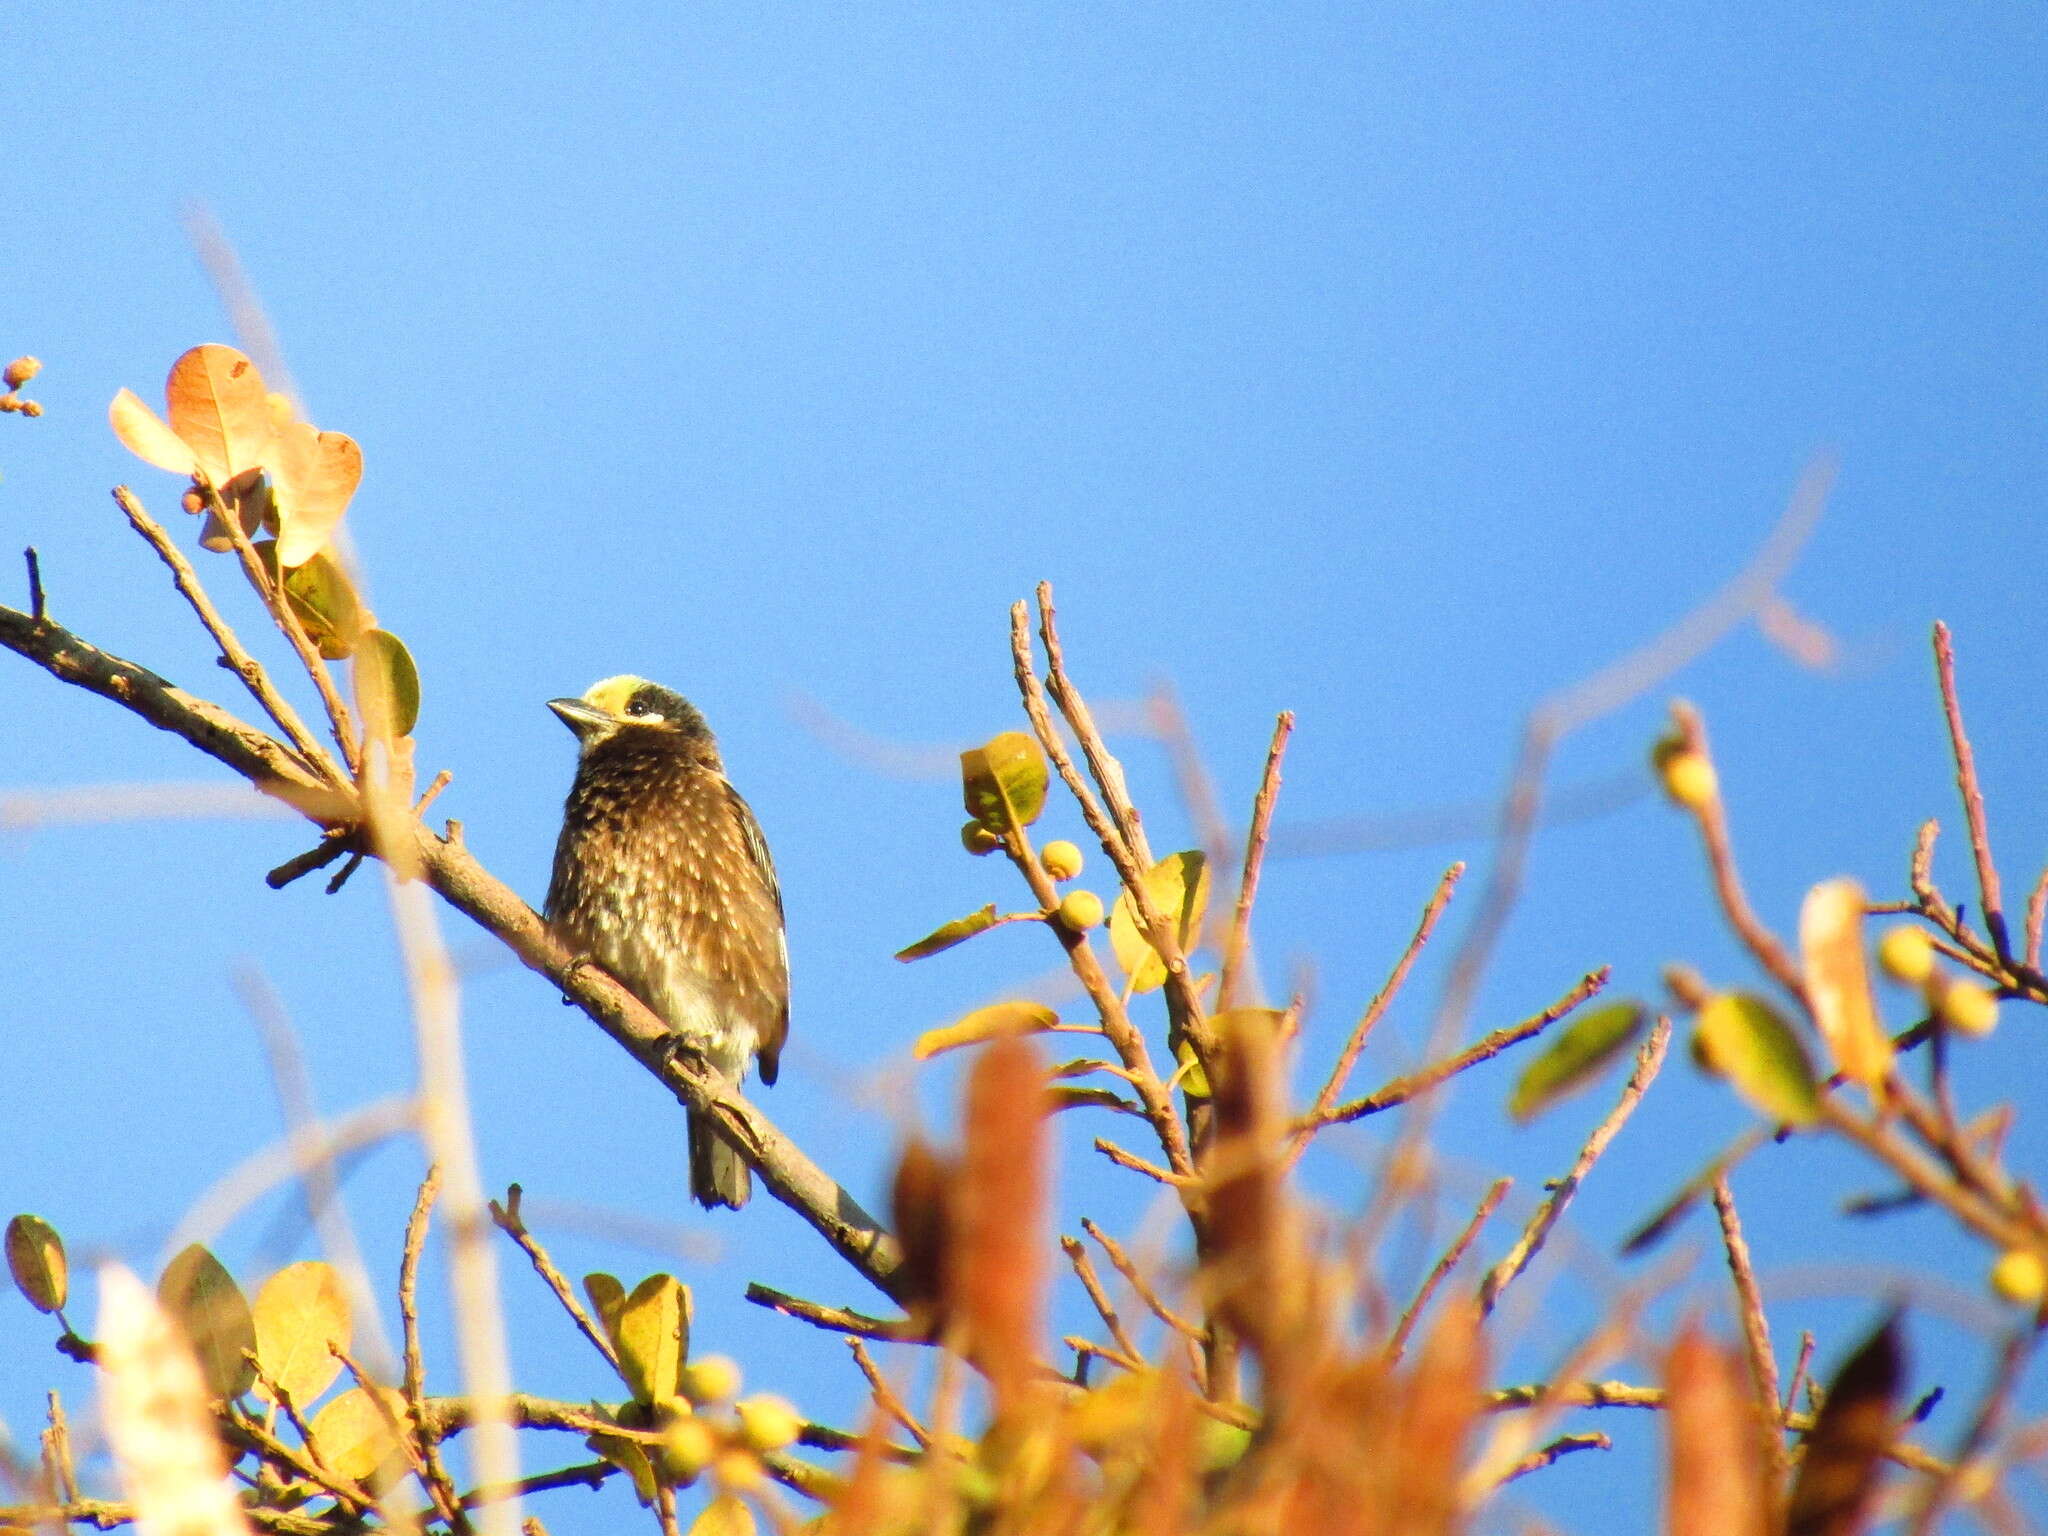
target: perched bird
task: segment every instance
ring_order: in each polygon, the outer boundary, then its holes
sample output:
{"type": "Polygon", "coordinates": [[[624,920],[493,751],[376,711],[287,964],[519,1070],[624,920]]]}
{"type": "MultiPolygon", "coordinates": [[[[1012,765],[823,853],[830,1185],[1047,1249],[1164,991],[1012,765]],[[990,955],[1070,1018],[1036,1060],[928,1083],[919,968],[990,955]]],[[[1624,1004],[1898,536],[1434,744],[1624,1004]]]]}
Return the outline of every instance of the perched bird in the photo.
{"type": "MultiPolygon", "coordinates": [[[[684,1045],[737,1082],[757,1054],[763,1083],[774,1084],[788,1027],[788,968],[781,897],[770,856],[754,814],[725,776],[716,740],[699,711],[677,693],[636,676],[600,680],[579,699],[557,698],[547,704],[579,738],[579,760],[558,842],[544,914],[562,940],[606,969],[665,1021],[684,1045]]],[[[688,1116],[691,1192],[704,1207],[742,1207],[751,1195],[749,1166],[704,1117],[691,1110],[688,1116]]]]}

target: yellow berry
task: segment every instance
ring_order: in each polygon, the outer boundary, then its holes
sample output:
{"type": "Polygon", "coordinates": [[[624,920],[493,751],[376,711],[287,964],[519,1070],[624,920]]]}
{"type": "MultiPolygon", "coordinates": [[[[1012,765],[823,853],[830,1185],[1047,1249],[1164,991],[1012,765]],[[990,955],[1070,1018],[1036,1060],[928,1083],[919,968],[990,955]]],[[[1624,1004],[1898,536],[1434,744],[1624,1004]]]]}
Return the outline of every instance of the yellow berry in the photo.
{"type": "Polygon", "coordinates": [[[1088,890],[1075,890],[1066,894],[1058,909],[1059,922],[1072,932],[1085,932],[1101,922],[1105,913],[1101,897],[1088,890]]]}
{"type": "Polygon", "coordinates": [[[678,1483],[686,1484],[695,1479],[721,1452],[720,1442],[711,1427],[698,1417],[686,1414],[677,1417],[663,1429],[660,1455],[664,1474],[678,1483]]]}
{"type": "Polygon", "coordinates": [[[1887,975],[1896,981],[1910,985],[1918,985],[1925,982],[1934,972],[1935,952],[1931,941],[1925,930],[1917,926],[1901,924],[1888,929],[1880,940],[1877,953],[1880,966],[1887,975]]]}
{"type": "Polygon", "coordinates": [[[739,1391],[742,1381],[740,1367],[728,1356],[710,1355],[691,1362],[683,1368],[681,1382],[683,1394],[694,1403],[701,1404],[729,1399],[739,1391]]]}
{"type": "Polygon", "coordinates": [[[2029,1249],[2013,1249],[2005,1252],[1993,1264],[1989,1277],[1990,1288],[2002,1299],[2021,1306],[2038,1306],[2048,1291],[2048,1266],[2037,1251],[2029,1249]]]}
{"type": "Polygon", "coordinates": [[[0,373],[0,381],[9,390],[14,390],[33,379],[39,373],[41,366],[40,361],[32,356],[23,356],[10,361],[0,373]]]}
{"type": "Polygon", "coordinates": [[[39,402],[32,400],[21,400],[19,408],[22,415],[31,418],[37,418],[44,414],[44,408],[39,402]]]}
{"type": "Polygon", "coordinates": [[[1973,1036],[1989,1035],[1997,1021],[1998,1001],[1988,989],[1972,983],[1956,981],[1942,989],[1938,1004],[1940,1015],[1952,1028],[1973,1036]]]}
{"type": "Polygon", "coordinates": [[[1718,778],[1713,764],[1704,754],[1690,750],[1680,750],[1665,757],[1659,767],[1664,791],[1673,802],[1687,809],[1697,811],[1705,808],[1718,797],[1718,778]]]}
{"type": "Polygon", "coordinates": [[[741,1449],[730,1449],[718,1456],[714,1470],[719,1483],[729,1489],[744,1492],[756,1491],[766,1483],[766,1472],[755,1453],[741,1449]]]}
{"type": "Polygon", "coordinates": [[[15,394],[9,392],[0,395],[0,413],[12,413],[23,409],[23,403],[15,394]]]}
{"type": "Polygon", "coordinates": [[[186,491],[183,495],[180,503],[182,510],[191,515],[196,515],[204,511],[206,506],[205,497],[195,489],[186,491]]]}
{"type": "Polygon", "coordinates": [[[1002,846],[1001,838],[977,820],[970,820],[962,826],[960,834],[962,845],[968,853],[977,856],[984,856],[995,851],[1002,846]]]}
{"type": "Polygon", "coordinates": [[[1044,872],[1056,883],[1077,877],[1083,866],[1083,854],[1075,844],[1069,841],[1057,840],[1046,844],[1039,855],[1044,872]]]}
{"type": "Polygon", "coordinates": [[[759,1453],[778,1450],[797,1442],[804,1422],[797,1410],[783,1398],[765,1394],[748,1398],[736,1404],[741,1436],[747,1446],[759,1453]]]}

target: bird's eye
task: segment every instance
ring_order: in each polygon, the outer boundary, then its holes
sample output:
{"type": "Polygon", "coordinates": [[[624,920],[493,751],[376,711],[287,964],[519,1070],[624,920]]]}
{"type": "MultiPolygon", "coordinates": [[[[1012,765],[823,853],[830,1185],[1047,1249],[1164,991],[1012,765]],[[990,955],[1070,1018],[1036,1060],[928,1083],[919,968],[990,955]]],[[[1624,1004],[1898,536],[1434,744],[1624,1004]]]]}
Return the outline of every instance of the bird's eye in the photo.
{"type": "Polygon", "coordinates": [[[625,708],[625,713],[630,716],[644,716],[650,712],[650,708],[646,700],[637,698],[630,701],[625,708]]]}

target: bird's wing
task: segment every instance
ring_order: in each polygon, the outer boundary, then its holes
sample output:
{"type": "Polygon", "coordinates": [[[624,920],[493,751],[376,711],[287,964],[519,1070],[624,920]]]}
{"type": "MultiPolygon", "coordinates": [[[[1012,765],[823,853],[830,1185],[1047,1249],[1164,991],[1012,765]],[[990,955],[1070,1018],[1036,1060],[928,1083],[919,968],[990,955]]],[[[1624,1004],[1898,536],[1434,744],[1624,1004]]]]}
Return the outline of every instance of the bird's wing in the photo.
{"type": "Polygon", "coordinates": [[[779,883],[765,839],[754,813],[739,792],[727,780],[725,787],[730,806],[751,862],[762,877],[773,897],[778,918],[783,917],[783,907],[779,883]]]}

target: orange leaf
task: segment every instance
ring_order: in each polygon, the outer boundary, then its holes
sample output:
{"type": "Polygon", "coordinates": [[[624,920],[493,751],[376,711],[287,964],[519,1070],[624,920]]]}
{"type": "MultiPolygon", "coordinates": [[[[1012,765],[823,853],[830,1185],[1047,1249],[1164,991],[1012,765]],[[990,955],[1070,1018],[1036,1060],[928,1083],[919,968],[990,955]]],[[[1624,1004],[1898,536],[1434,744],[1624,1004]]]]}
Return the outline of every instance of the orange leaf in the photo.
{"type": "Polygon", "coordinates": [[[1838,1068],[1882,1101],[1885,1079],[1893,1063],[1894,1049],[1876,1016],[1863,945],[1864,891],[1854,880],[1838,879],[1817,884],[1806,897],[1800,914],[1799,933],[1805,975],[1816,1021],[1838,1068]]]}
{"type": "Polygon", "coordinates": [[[217,486],[244,471],[262,466],[273,439],[274,423],[263,379],[253,362],[237,350],[215,343],[189,349],[174,364],[165,388],[171,429],[190,448],[200,467],[217,486]]]}
{"type": "Polygon", "coordinates": [[[109,407],[109,422],[118,440],[131,452],[152,466],[182,475],[190,475],[198,464],[193,450],[152,410],[129,389],[123,388],[116,395],[109,407]]]}
{"type": "Polygon", "coordinates": [[[1670,1536],[1765,1536],[1770,1528],[1768,1488],[1764,1458],[1766,1432],[1757,1415],[1745,1368],[1735,1353],[1710,1340],[1695,1324],[1686,1326],[1666,1358],[1664,1369],[1667,1407],[1666,1529],[1670,1536]]]}
{"type": "Polygon", "coordinates": [[[361,481],[362,451],[353,439],[340,432],[314,432],[308,424],[294,421],[281,438],[282,452],[270,470],[278,488],[279,523],[278,554],[281,566],[293,568],[312,558],[327,544],[361,481]]]}
{"type": "Polygon", "coordinates": [[[970,1070],[964,1104],[964,1154],[957,1188],[957,1251],[953,1254],[972,1353],[991,1381],[998,1417],[1014,1417],[1034,1380],[1044,1319],[1048,1157],[1044,1063],[1037,1048],[1029,1039],[1013,1036],[994,1040],[970,1070]]]}

